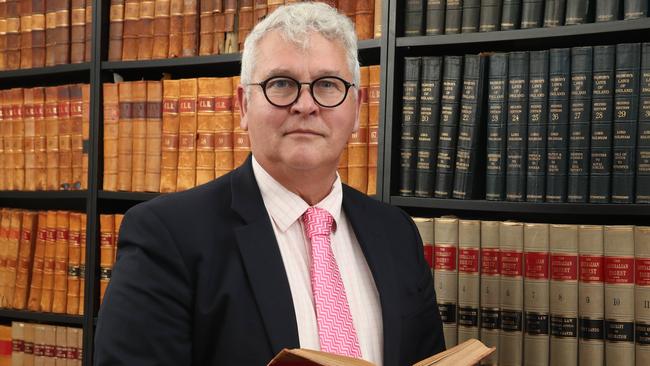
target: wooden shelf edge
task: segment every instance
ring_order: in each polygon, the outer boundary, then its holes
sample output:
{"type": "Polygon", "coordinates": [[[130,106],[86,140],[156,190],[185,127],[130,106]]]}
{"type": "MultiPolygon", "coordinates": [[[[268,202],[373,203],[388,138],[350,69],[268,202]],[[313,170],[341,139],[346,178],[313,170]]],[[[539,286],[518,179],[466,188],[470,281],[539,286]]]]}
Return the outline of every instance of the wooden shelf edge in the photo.
{"type": "Polygon", "coordinates": [[[57,74],[62,74],[80,72],[89,72],[91,67],[89,62],[84,63],[70,64],[38,68],[23,69],[0,71],[0,80],[28,77],[41,76],[45,76],[57,74]]]}
{"type": "Polygon", "coordinates": [[[213,64],[234,63],[239,63],[241,60],[241,53],[233,53],[229,54],[202,56],[174,58],[134,61],[105,61],[101,62],[101,70],[117,70],[138,69],[159,68],[185,66],[189,66],[213,64]]]}
{"type": "Polygon", "coordinates": [[[0,191],[0,199],[31,199],[29,200],[38,199],[46,199],[67,200],[71,199],[84,200],[87,198],[88,192],[85,190],[71,190],[69,191],[0,191]]]}
{"type": "Polygon", "coordinates": [[[34,321],[42,323],[66,325],[72,325],[81,326],[83,323],[84,316],[78,315],[73,315],[49,313],[37,312],[22,310],[4,309],[0,309],[0,319],[7,319],[21,321],[34,321]]]}
{"type": "Polygon", "coordinates": [[[161,193],[153,192],[119,192],[99,190],[98,195],[98,199],[111,200],[134,201],[144,202],[154,198],[162,194],[161,193]]]}

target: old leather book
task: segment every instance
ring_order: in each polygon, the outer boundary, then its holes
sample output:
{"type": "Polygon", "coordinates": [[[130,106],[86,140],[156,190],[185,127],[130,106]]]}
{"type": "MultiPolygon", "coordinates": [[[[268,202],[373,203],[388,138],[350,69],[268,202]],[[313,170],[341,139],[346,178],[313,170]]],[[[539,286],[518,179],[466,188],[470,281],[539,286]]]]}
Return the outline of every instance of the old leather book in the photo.
{"type": "Polygon", "coordinates": [[[58,100],[57,87],[45,87],[45,104],[44,109],[45,125],[46,147],[46,190],[58,190],[59,176],[59,145],[58,108],[58,100]]]}
{"type": "Polygon", "coordinates": [[[361,101],[361,106],[359,114],[359,129],[352,134],[348,142],[348,184],[361,192],[365,193],[367,188],[368,156],[368,96],[369,76],[367,67],[361,67],[360,74],[359,97],[361,101]]]}
{"type": "Polygon", "coordinates": [[[237,10],[237,0],[224,0],[225,27],[225,41],[223,50],[220,50],[220,53],[233,53],[238,52],[238,44],[239,46],[238,37],[238,22],[239,22],[237,10]]]}
{"type": "Polygon", "coordinates": [[[200,28],[199,45],[199,55],[208,55],[212,54],[214,42],[214,18],[213,11],[214,0],[200,0],[200,23],[199,30],[200,28]]]}
{"type": "Polygon", "coordinates": [[[376,195],[377,168],[378,156],[379,113],[380,93],[380,65],[373,65],[369,67],[369,77],[368,100],[369,105],[368,114],[368,178],[367,195],[376,195]]]}
{"type": "Polygon", "coordinates": [[[152,59],[153,52],[155,4],[154,0],[142,0],[140,3],[139,15],[138,40],[138,60],[145,60],[152,59]]]}
{"type": "Polygon", "coordinates": [[[170,0],[170,18],[168,35],[169,33],[169,43],[168,56],[169,58],[180,57],[182,50],[183,13],[183,7],[184,3],[183,0],[170,0]]]}
{"type": "Polygon", "coordinates": [[[159,192],[160,188],[161,156],[162,117],[162,81],[147,81],[147,100],[146,123],[146,138],[145,161],[145,191],[154,192],[159,192]]]}
{"type": "Polygon", "coordinates": [[[183,14],[182,37],[182,45],[181,56],[186,57],[198,55],[199,20],[198,13],[198,5],[197,0],[184,0],[183,5],[183,14]]]}
{"type": "Polygon", "coordinates": [[[115,247],[116,237],[114,237],[115,225],[114,214],[101,214],[100,217],[100,294],[100,305],[103,300],[107,287],[111,277],[111,272],[113,265],[113,260],[115,247]]]}
{"type": "Polygon", "coordinates": [[[1,0],[0,3],[0,70],[6,70],[6,54],[7,40],[6,35],[7,27],[6,0],[1,0]]]}
{"type": "Polygon", "coordinates": [[[36,311],[40,311],[40,301],[42,290],[42,286],[44,266],[44,255],[46,235],[46,225],[47,213],[44,211],[39,211],[36,221],[36,227],[34,249],[31,271],[31,278],[27,308],[29,310],[36,311]]]}
{"type": "Polygon", "coordinates": [[[155,59],[167,58],[169,47],[170,11],[170,0],[155,0],[154,6],[153,35],[153,43],[152,58],[155,59]]]}
{"type": "Polygon", "coordinates": [[[20,68],[21,46],[20,9],[20,0],[7,0],[6,3],[6,67],[7,70],[14,70],[20,68]]]}
{"type": "Polygon", "coordinates": [[[70,0],[55,0],[57,1],[55,21],[56,26],[54,43],[55,65],[67,64],[70,63],[70,0]]]}
{"type": "Polygon", "coordinates": [[[128,61],[137,60],[138,52],[139,31],[138,27],[139,23],[139,16],[140,2],[137,0],[125,0],[124,21],[122,47],[122,61],[128,61]]]}
{"type": "Polygon", "coordinates": [[[254,24],[253,4],[253,0],[239,0],[238,29],[238,37],[239,51],[243,50],[243,47],[245,39],[252,29],[254,24]]]}
{"type": "Polygon", "coordinates": [[[89,166],[90,124],[90,84],[81,84],[82,96],[82,114],[81,137],[82,137],[81,144],[81,154],[82,152],[81,160],[82,168],[80,189],[84,190],[88,189],[88,170],[89,166]]]}
{"type": "Polygon", "coordinates": [[[234,120],[232,110],[232,104],[233,96],[236,96],[236,87],[233,88],[232,78],[218,78],[216,82],[214,110],[216,123],[215,142],[215,179],[231,171],[234,167],[234,146],[233,137],[234,133],[233,124],[234,120]]]}
{"type": "Polygon", "coordinates": [[[45,2],[45,48],[45,66],[51,66],[55,65],[56,58],[55,55],[56,31],[56,20],[57,0],[45,2]]]}
{"type": "Polygon", "coordinates": [[[32,52],[31,67],[43,67],[45,64],[45,48],[46,32],[45,1],[41,0],[32,0],[31,38],[32,42],[31,48],[32,52]]]}
{"type": "Polygon", "coordinates": [[[196,140],[197,122],[196,118],[197,86],[197,79],[180,79],[179,108],[179,133],[178,156],[177,191],[185,190],[195,186],[196,179],[196,140]]]}
{"type": "Polygon", "coordinates": [[[374,9],[374,2],[379,0],[361,0],[356,2],[356,8],[354,20],[356,27],[357,35],[359,40],[369,39],[373,38],[374,32],[374,19],[373,15],[374,9]]]}
{"type": "Polygon", "coordinates": [[[117,174],[117,190],[122,191],[131,191],[132,187],[132,158],[133,106],[133,82],[118,82],[119,108],[118,135],[118,142],[117,151],[118,155],[117,174]]]}
{"type": "Polygon", "coordinates": [[[90,62],[91,60],[92,46],[91,48],[92,34],[92,20],[93,12],[92,1],[86,0],[85,6],[84,33],[84,62],[90,62]]]}
{"type": "Polygon", "coordinates": [[[58,189],[70,189],[72,178],[72,151],[71,140],[70,89],[69,85],[57,86],[57,117],[59,138],[59,176],[58,189]]]}
{"type": "Polygon", "coordinates": [[[267,0],[267,14],[271,14],[274,10],[283,5],[284,5],[284,0],[267,0]]]}
{"type": "Polygon", "coordinates": [[[85,54],[85,40],[86,8],[86,0],[71,0],[70,43],[70,63],[79,63],[84,62],[85,54]]]}
{"type": "Polygon", "coordinates": [[[43,259],[44,257],[41,294],[40,299],[40,311],[47,312],[52,311],[52,304],[54,284],[55,257],[56,251],[57,221],[57,211],[47,211],[46,226],[46,232],[43,259]]]}
{"type": "Polygon", "coordinates": [[[73,84],[69,86],[70,94],[70,122],[71,160],[71,166],[72,170],[70,182],[70,189],[77,190],[81,188],[83,177],[83,130],[84,118],[82,84],[73,84]]]}
{"type": "Polygon", "coordinates": [[[23,115],[24,97],[23,88],[13,88],[13,95],[12,109],[13,119],[13,146],[14,154],[13,161],[14,165],[13,176],[13,187],[17,190],[24,190],[25,180],[25,167],[24,144],[24,126],[23,115]]]}
{"type": "Polygon", "coordinates": [[[45,190],[47,181],[47,150],[46,123],[44,114],[45,98],[45,87],[36,87],[32,89],[33,91],[34,137],[35,162],[34,163],[35,170],[34,179],[34,190],[45,190]]]}
{"type": "Polygon", "coordinates": [[[86,233],[87,217],[85,213],[80,214],[80,254],[79,277],[79,302],[77,315],[84,315],[84,297],[85,291],[84,287],[85,283],[85,274],[86,252],[86,233]]]}
{"type": "Polygon", "coordinates": [[[4,245],[2,259],[4,263],[1,274],[3,282],[0,288],[0,293],[2,296],[2,306],[11,308],[13,304],[18,254],[22,224],[23,210],[11,210],[10,223],[4,245]]]}
{"type": "Polygon", "coordinates": [[[35,129],[34,104],[34,96],[35,88],[24,89],[24,103],[23,110],[24,132],[24,155],[25,166],[24,164],[25,184],[24,189],[30,191],[34,191],[36,182],[36,168],[35,129]]]}
{"type": "Polygon", "coordinates": [[[223,0],[215,0],[213,10],[213,27],[214,31],[213,40],[212,53],[215,54],[223,53],[225,45],[225,14],[223,10],[223,0]]]}
{"type": "Polygon", "coordinates": [[[232,104],[233,142],[233,165],[235,168],[241,165],[246,159],[250,153],[250,143],[247,131],[243,130],[240,125],[241,120],[240,107],[237,95],[237,88],[240,83],[240,76],[234,76],[231,78],[232,82],[232,104]]]}
{"type": "Polygon", "coordinates": [[[132,126],[132,160],[131,191],[138,192],[143,192],[145,189],[145,172],[147,127],[146,114],[147,95],[146,80],[132,82],[132,118],[131,122],[132,126]]]}
{"type": "Polygon", "coordinates": [[[110,191],[117,191],[118,159],[118,123],[120,116],[118,89],[118,84],[110,83],[103,83],[103,103],[104,113],[103,130],[104,132],[103,136],[104,140],[103,147],[103,190],[110,191]]]}
{"type": "Polygon", "coordinates": [[[111,0],[109,22],[109,38],[108,61],[117,61],[121,60],[122,56],[123,31],[124,27],[124,0],[111,0]]]}
{"type": "Polygon", "coordinates": [[[59,313],[65,313],[66,309],[67,291],[67,276],[68,254],[69,226],[70,212],[66,211],[56,211],[56,234],[54,260],[54,278],[53,287],[52,312],[59,313]]]}
{"type": "Polygon", "coordinates": [[[160,186],[160,192],[176,192],[178,157],[178,144],[179,122],[178,106],[180,91],[180,80],[163,80],[163,99],[162,122],[161,159],[160,186]]]}
{"type": "Polygon", "coordinates": [[[32,67],[32,0],[21,0],[20,7],[21,7],[20,20],[20,68],[23,69],[32,67]]]}
{"type": "Polygon", "coordinates": [[[197,130],[196,163],[196,185],[202,184],[214,179],[215,171],[215,134],[217,127],[217,122],[215,116],[215,95],[217,92],[217,78],[198,78],[197,117],[197,130]]]}
{"type": "Polygon", "coordinates": [[[81,240],[81,213],[71,212],[69,218],[69,229],[68,252],[67,279],[66,308],[66,314],[75,315],[78,313],[79,301],[80,272],[81,240]]]}
{"type": "Polygon", "coordinates": [[[268,7],[267,0],[255,0],[254,2],[253,17],[254,24],[258,23],[265,18],[268,12],[268,7]]]}

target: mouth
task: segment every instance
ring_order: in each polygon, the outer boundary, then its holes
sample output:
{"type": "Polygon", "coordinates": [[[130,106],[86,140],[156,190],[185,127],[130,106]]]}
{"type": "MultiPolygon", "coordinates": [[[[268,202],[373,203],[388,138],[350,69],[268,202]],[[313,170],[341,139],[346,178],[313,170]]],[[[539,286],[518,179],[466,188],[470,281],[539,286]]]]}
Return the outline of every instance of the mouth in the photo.
{"type": "Polygon", "coordinates": [[[293,135],[294,136],[320,136],[324,135],[320,133],[315,131],[310,130],[298,129],[299,130],[294,130],[286,132],[284,135],[287,136],[293,135]]]}

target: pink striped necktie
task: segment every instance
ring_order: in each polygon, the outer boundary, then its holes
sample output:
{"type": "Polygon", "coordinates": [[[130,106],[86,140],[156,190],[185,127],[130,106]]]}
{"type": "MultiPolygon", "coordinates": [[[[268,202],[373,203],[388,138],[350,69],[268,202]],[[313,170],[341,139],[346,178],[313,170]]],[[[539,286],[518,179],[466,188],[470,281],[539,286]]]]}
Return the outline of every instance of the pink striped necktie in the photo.
{"type": "Polygon", "coordinates": [[[344,286],[330,243],[330,234],[336,226],[332,216],[325,210],[317,207],[311,207],[302,215],[305,231],[311,242],[311,263],[310,268],[312,289],[315,305],[321,351],[347,356],[361,358],[361,353],[359,343],[353,322],[344,286]]]}

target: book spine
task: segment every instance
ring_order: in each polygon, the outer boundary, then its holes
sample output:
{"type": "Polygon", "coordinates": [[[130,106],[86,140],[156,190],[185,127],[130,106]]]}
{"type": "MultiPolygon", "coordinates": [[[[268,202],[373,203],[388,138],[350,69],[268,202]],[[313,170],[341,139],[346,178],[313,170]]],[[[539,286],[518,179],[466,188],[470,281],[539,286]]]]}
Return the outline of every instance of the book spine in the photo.
{"type": "Polygon", "coordinates": [[[170,0],[170,15],[168,35],[169,35],[169,45],[167,58],[181,57],[183,44],[182,41],[183,24],[184,16],[183,18],[184,11],[183,6],[185,1],[181,0],[170,0]]]}
{"type": "Polygon", "coordinates": [[[44,272],[44,258],[46,242],[46,227],[47,213],[43,211],[38,212],[37,227],[33,258],[29,294],[27,305],[27,310],[37,311],[41,311],[40,303],[42,291],[42,287],[44,272]]]}
{"type": "Polygon", "coordinates": [[[81,151],[82,155],[82,168],[80,189],[84,190],[88,190],[88,176],[89,160],[90,138],[90,84],[81,84],[82,104],[82,111],[81,132],[82,142],[81,140],[82,147],[81,151]]]}
{"type": "Polygon", "coordinates": [[[8,245],[9,247],[10,235],[11,217],[13,214],[13,210],[3,208],[1,212],[0,225],[0,243],[3,245],[0,249],[0,307],[4,307],[6,289],[4,288],[6,287],[4,279],[6,275],[7,251],[8,245]]]}
{"type": "Polygon", "coordinates": [[[481,238],[480,234],[481,224],[480,220],[459,220],[458,225],[458,238],[459,242],[458,265],[458,344],[462,343],[470,339],[479,339],[479,334],[480,279],[479,274],[480,242],[481,238]]]}
{"type": "Polygon", "coordinates": [[[45,2],[41,0],[32,0],[32,24],[31,22],[32,30],[31,34],[32,40],[32,46],[31,44],[32,56],[31,67],[43,67],[45,64],[45,59],[46,53],[45,49],[46,41],[46,31],[45,2]]]}
{"type": "Polygon", "coordinates": [[[567,191],[567,202],[578,202],[587,203],[589,195],[588,193],[590,152],[589,138],[590,134],[590,110],[592,93],[592,47],[574,47],[571,51],[571,82],[569,124],[569,139],[567,191]]]}
{"type": "Polygon", "coordinates": [[[70,129],[71,153],[71,169],[70,189],[77,190],[82,189],[83,172],[83,125],[84,116],[82,84],[74,84],[69,86],[70,94],[70,121],[69,125],[70,129]]]}
{"type": "Polygon", "coordinates": [[[83,213],[80,216],[80,246],[79,281],[79,302],[77,315],[84,315],[85,291],[84,284],[85,286],[86,250],[86,245],[87,233],[86,229],[87,223],[87,215],[83,213]]]}
{"type": "Polygon", "coordinates": [[[125,61],[130,61],[137,60],[139,45],[138,47],[139,29],[140,2],[137,0],[125,0],[122,45],[122,54],[121,59],[125,61]]]}
{"type": "MultiPolygon", "coordinates": [[[[239,11],[237,15],[238,23],[237,29],[238,31],[237,38],[238,36],[238,49],[241,51],[244,47],[244,43],[245,39],[252,29],[254,24],[253,23],[253,0],[239,0],[239,11]]],[[[354,15],[350,18],[354,21],[354,15]]],[[[356,30],[356,23],[355,28],[356,30]]]]}
{"type": "Polygon", "coordinates": [[[182,57],[195,56],[198,54],[198,40],[199,32],[198,28],[199,24],[198,9],[198,5],[197,0],[184,0],[183,3],[182,37],[181,44],[182,42],[181,55],[182,57]]]}
{"type": "Polygon", "coordinates": [[[523,360],[523,309],[524,305],[523,256],[523,224],[515,222],[500,222],[500,271],[501,275],[500,292],[501,324],[499,359],[501,365],[521,365],[523,360]]]}
{"type": "Polygon", "coordinates": [[[620,0],[596,0],[595,13],[595,21],[600,22],[618,20],[619,18],[619,12],[621,5],[620,0]]]}
{"type": "Polygon", "coordinates": [[[634,226],[604,226],[605,279],[605,365],[619,364],[631,365],[635,363],[634,329],[635,300],[634,293],[635,274],[634,269],[634,226]]]}
{"type": "Polygon", "coordinates": [[[435,170],[437,159],[438,133],[440,110],[440,97],[442,65],[442,57],[433,57],[422,57],[422,75],[420,87],[419,112],[419,118],[417,138],[417,160],[415,176],[415,196],[420,197],[433,197],[435,170]]]}
{"type": "Polygon", "coordinates": [[[413,196],[415,188],[415,177],[417,146],[416,147],[417,125],[419,118],[420,74],[420,70],[422,61],[420,57],[405,57],[404,62],[402,112],[400,156],[400,177],[399,194],[402,196],[413,196]]]}
{"type": "MultiPolygon", "coordinates": [[[[501,322],[500,321],[500,262],[499,231],[500,223],[497,221],[481,221],[481,237],[480,280],[481,284],[480,289],[480,340],[489,347],[500,347],[499,343],[501,322]]],[[[494,352],[483,360],[481,364],[493,366],[499,364],[499,352],[494,352]]]]}
{"type": "Polygon", "coordinates": [[[56,10],[56,25],[55,48],[55,64],[57,65],[70,63],[70,0],[58,0],[60,1],[56,10]]]}
{"type": "Polygon", "coordinates": [[[197,135],[196,158],[196,185],[203,184],[215,178],[215,135],[216,131],[215,108],[215,95],[217,91],[216,78],[198,78],[197,83],[198,92],[197,97],[197,135]]]}
{"type": "MultiPolygon", "coordinates": [[[[234,131],[240,129],[239,121],[235,123],[233,113],[233,99],[237,99],[236,85],[233,84],[232,78],[217,78],[216,92],[214,109],[216,122],[215,143],[215,159],[214,172],[215,178],[224,175],[235,168],[235,158],[234,149],[235,145],[234,138],[234,131]]],[[[240,130],[236,133],[248,143],[246,131],[240,130]]],[[[248,153],[246,150],[244,160],[248,153]]]]}
{"type": "Polygon", "coordinates": [[[374,3],[374,20],[373,18],[374,26],[374,38],[381,38],[382,30],[382,3],[384,3],[380,0],[375,0],[374,3]]]}
{"type": "Polygon", "coordinates": [[[6,154],[4,150],[5,130],[7,123],[4,122],[4,115],[6,110],[5,103],[5,91],[0,89],[0,173],[2,178],[0,178],[0,190],[6,190],[5,179],[9,174],[5,174],[5,162],[6,154]]]}
{"type": "Polygon", "coordinates": [[[58,190],[59,176],[59,128],[57,118],[58,112],[57,91],[57,87],[45,87],[45,104],[44,111],[46,131],[46,189],[51,190],[58,190]]]}
{"type": "Polygon", "coordinates": [[[20,0],[6,0],[6,70],[14,70],[20,68],[21,50],[21,34],[20,21],[21,5],[20,0]]]}
{"type": "Polygon", "coordinates": [[[360,67],[360,74],[359,97],[360,100],[359,121],[359,127],[357,131],[353,132],[348,142],[348,185],[364,194],[367,186],[368,147],[368,98],[369,76],[367,67],[360,67]]]}
{"type": "Polygon", "coordinates": [[[71,0],[70,31],[70,63],[79,63],[84,62],[85,50],[85,42],[86,4],[86,0],[71,0]]]}
{"type": "Polygon", "coordinates": [[[163,80],[162,126],[161,160],[160,192],[176,192],[178,157],[179,110],[178,105],[180,91],[180,82],[177,80],[163,80]]]}
{"type": "Polygon", "coordinates": [[[137,60],[145,60],[152,59],[153,54],[154,30],[155,2],[152,0],[142,0],[140,3],[139,15],[138,40],[138,45],[137,60]]]}
{"type": "Polygon", "coordinates": [[[529,68],[530,70],[529,87],[527,139],[527,156],[526,201],[533,202],[543,202],[545,195],[546,161],[547,118],[548,116],[548,72],[549,54],[548,50],[530,52],[529,68]]]}
{"type": "Polygon", "coordinates": [[[32,0],[21,0],[20,7],[21,7],[20,22],[20,68],[23,69],[32,67],[32,0]]]}
{"type": "Polygon", "coordinates": [[[103,140],[103,190],[110,191],[117,191],[118,161],[119,163],[118,154],[119,128],[120,112],[119,103],[118,84],[112,83],[104,83],[103,86],[103,140]]]}
{"type": "Polygon", "coordinates": [[[254,3],[254,24],[256,25],[266,17],[268,13],[268,7],[267,0],[255,0],[254,3]]]}
{"type": "MultiPolygon", "coordinates": [[[[373,65],[369,67],[369,90],[368,94],[369,102],[369,123],[368,159],[368,178],[367,195],[375,195],[377,191],[377,166],[379,158],[378,156],[379,134],[379,125],[380,117],[379,113],[380,95],[380,65],[373,65]]],[[[417,185],[417,177],[416,182],[417,185]]]]}
{"type": "Polygon", "coordinates": [[[125,9],[124,0],[111,0],[110,9],[109,37],[108,56],[108,61],[118,61],[122,59],[122,48],[124,24],[125,23],[124,14],[125,9]]]}
{"type": "Polygon", "coordinates": [[[555,364],[577,365],[578,358],[578,225],[550,225],[551,272],[550,293],[551,331],[550,363],[555,364]]]}
{"type": "Polygon", "coordinates": [[[146,81],[142,80],[132,82],[131,91],[132,89],[132,107],[131,111],[132,115],[131,124],[132,128],[131,133],[131,174],[130,191],[141,192],[145,191],[145,176],[147,128],[147,94],[146,81]]]}
{"type": "Polygon", "coordinates": [[[629,43],[627,44],[617,44],[616,49],[616,69],[615,76],[613,152],[612,181],[612,203],[632,203],[634,199],[634,191],[636,159],[636,155],[639,101],[640,43],[629,43]]]}
{"type": "Polygon", "coordinates": [[[8,308],[12,308],[14,300],[15,283],[17,272],[17,265],[19,254],[20,236],[22,229],[23,210],[12,210],[11,214],[9,231],[8,232],[8,238],[5,243],[4,254],[2,258],[3,266],[3,274],[2,278],[3,282],[1,294],[2,294],[2,306],[8,308]]]}
{"type": "Polygon", "coordinates": [[[604,298],[604,272],[603,239],[603,227],[596,225],[580,225],[578,229],[580,274],[578,287],[579,331],[579,352],[578,357],[580,366],[603,366],[605,345],[604,340],[604,311],[605,307],[604,298]]]}
{"type": "Polygon", "coordinates": [[[424,12],[426,4],[424,0],[407,0],[405,5],[404,18],[404,36],[417,36],[423,34],[424,19],[424,12]]]}
{"type": "MultiPolygon", "coordinates": [[[[231,106],[232,104],[233,135],[233,166],[238,167],[242,165],[250,154],[251,151],[250,146],[250,142],[248,132],[242,129],[240,122],[241,118],[239,101],[236,92],[237,88],[240,83],[240,76],[232,76],[232,90],[233,96],[231,106]]],[[[341,160],[345,160],[345,167],[347,167],[347,157],[342,155],[341,160]]],[[[347,179],[347,170],[346,172],[346,176],[341,175],[341,179],[347,179]]],[[[346,153],[346,149],[344,149],[344,153],[346,153]]]]}
{"type": "Polygon", "coordinates": [[[528,98],[529,56],[529,52],[510,52],[509,57],[508,77],[507,126],[507,139],[506,198],[509,201],[523,201],[525,197],[526,180],[526,153],[527,149],[526,142],[527,130],[528,98]]]}
{"type": "Polygon", "coordinates": [[[93,10],[93,1],[86,0],[85,8],[84,31],[84,62],[90,62],[92,57],[91,58],[92,50],[92,34],[93,30],[92,24],[93,10]]]}
{"type": "Polygon", "coordinates": [[[639,0],[624,0],[623,5],[623,12],[625,20],[636,19],[646,17],[648,16],[648,9],[649,5],[647,1],[639,0]]]}
{"type": "Polygon", "coordinates": [[[25,323],[16,321],[12,321],[11,330],[11,365],[15,364],[24,365],[25,353],[25,337],[24,335],[25,323]]]}
{"type": "MultiPolygon", "coordinates": [[[[357,32],[358,39],[361,40],[369,39],[373,38],[374,22],[373,23],[374,0],[363,0],[359,1],[356,1],[355,24],[355,28],[357,32]]],[[[375,0],[380,1],[382,0],[375,0]]]]}
{"type": "Polygon", "coordinates": [[[458,262],[457,255],[459,242],[458,241],[458,219],[451,217],[435,218],[434,231],[435,244],[434,247],[434,282],[436,291],[438,307],[443,324],[443,330],[446,347],[454,347],[457,343],[458,329],[457,325],[458,283],[458,262]]]}
{"type": "Polygon", "coordinates": [[[145,157],[145,191],[152,192],[160,192],[161,160],[162,124],[162,82],[158,81],[147,81],[146,132],[145,157]]]}
{"type": "MultiPolygon", "coordinates": [[[[35,135],[35,127],[34,104],[35,88],[31,88],[27,89],[24,89],[24,103],[23,110],[24,132],[24,148],[25,170],[24,169],[25,184],[24,189],[30,191],[34,191],[36,186],[36,153],[35,144],[36,140],[35,135]]],[[[0,126],[2,123],[0,120],[0,126]]]]}
{"type": "Polygon", "coordinates": [[[431,269],[431,274],[433,275],[434,237],[434,219],[430,218],[422,218],[414,217],[413,219],[422,240],[423,245],[424,257],[428,264],[431,269]]]}
{"type": "Polygon", "coordinates": [[[81,247],[80,239],[81,239],[81,213],[70,213],[69,222],[68,262],[67,269],[67,285],[66,308],[66,314],[75,315],[78,313],[79,299],[79,289],[80,281],[79,274],[81,247]]]}
{"type": "Polygon", "coordinates": [[[460,103],[461,91],[463,87],[462,81],[463,73],[463,56],[445,56],[443,59],[443,68],[441,89],[440,124],[438,138],[438,150],[437,154],[435,183],[434,196],[438,198],[450,198],[452,193],[457,141],[459,125],[460,103]]]}
{"type": "MultiPolygon", "coordinates": [[[[237,0],[224,0],[225,30],[225,39],[222,53],[234,53],[239,51],[238,46],[238,31],[239,15],[237,12],[237,0]]],[[[350,13],[346,13],[347,16],[350,13]]]]}
{"type": "Polygon", "coordinates": [[[35,168],[35,175],[34,190],[46,190],[47,174],[47,149],[46,128],[44,112],[45,100],[45,88],[41,87],[37,87],[33,89],[34,105],[34,140],[35,160],[34,164],[35,168]]]}
{"type": "Polygon", "coordinates": [[[6,0],[0,0],[0,70],[5,70],[7,65],[6,64],[7,33],[7,7],[6,0]]]}
{"type": "Polygon", "coordinates": [[[500,30],[500,23],[502,3],[500,0],[481,0],[480,10],[479,31],[484,32],[496,31],[500,30]]]}
{"type": "Polygon", "coordinates": [[[118,157],[117,172],[117,190],[122,191],[131,191],[132,185],[132,155],[133,149],[132,145],[133,121],[133,99],[132,82],[120,82],[118,85],[118,101],[119,110],[118,133],[118,141],[117,153],[118,157]]]}
{"type": "Polygon", "coordinates": [[[177,191],[185,190],[195,186],[196,170],[196,144],[197,122],[196,118],[197,106],[197,79],[182,79],[180,83],[179,106],[179,133],[178,156],[177,191]]]}
{"type": "Polygon", "coordinates": [[[52,303],[52,312],[59,313],[65,313],[66,309],[67,289],[68,250],[69,232],[69,219],[70,213],[66,211],[56,211],[56,234],[54,263],[54,281],[52,303]]]}
{"type": "MultiPolygon", "coordinates": [[[[198,55],[209,55],[213,53],[214,37],[214,10],[213,8],[214,0],[200,0],[199,3],[200,10],[199,19],[199,27],[200,31],[199,42],[199,48],[198,55]]],[[[263,2],[266,6],[266,1],[263,2]]]]}
{"type": "Polygon", "coordinates": [[[114,237],[115,225],[115,219],[113,214],[100,214],[100,221],[100,282],[99,280],[100,287],[99,296],[101,304],[105,295],[106,290],[112,274],[114,251],[116,244],[116,237],[114,237]]]}
{"type": "Polygon", "coordinates": [[[635,347],[636,355],[636,365],[642,365],[650,363],[650,258],[650,227],[646,226],[637,226],[635,229],[635,275],[636,280],[635,293],[635,337],[636,343],[635,347]]]}
{"type": "Polygon", "coordinates": [[[566,0],[552,0],[545,3],[544,18],[543,23],[544,27],[553,27],[560,26],[564,25],[565,16],[566,0]]]}
{"type": "MultiPolygon", "coordinates": [[[[223,6],[222,1],[217,1],[214,6],[213,19],[214,34],[213,38],[214,42],[212,47],[213,51],[213,54],[219,54],[224,52],[225,44],[225,15],[223,11],[223,6]]],[[[271,6],[270,1],[267,8],[268,14],[272,13],[271,12],[271,6]]]]}
{"type": "Polygon", "coordinates": [[[461,32],[462,11],[463,1],[461,0],[446,0],[445,21],[444,34],[457,34],[461,32]]]}
{"type": "Polygon", "coordinates": [[[52,304],[54,285],[55,257],[56,252],[57,222],[57,211],[47,211],[46,228],[46,235],[44,253],[43,275],[40,302],[40,310],[44,312],[48,312],[52,311],[52,304]]]}
{"type": "Polygon", "coordinates": [[[549,289],[549,262],[549,224],[535,224],[525,223],[524,228],[524,299],[525,321],[524,346],[525,354],[524,365],[548,365],[549,361],[549,289]]]}
{"type": "Polygon", "coordinates": [[[642,43],[642,57],[640,75],[640,86],[638,131],[636,177],[636,188],[635,203],[650,203],[650,43],[642,43]]]}
{"type": "Polygon", "coordinates": [[[478,32],[479,28],[480,10],[480,0],[463,0],[461,33],[471,33],[478,32]]]}
{"type": "Polygon", "coordinates": [[[521,9],[522,5],[522,0],[503,0],[502,10],[501,17],[501,30],[507,30],[518,29],[520,26],[521,9]]]}
{"type": "Polygon", "coordinates": [[[497,53],[490,56],[489,61],[488,83],[487,132],[487,149],[486,180],[486,200],[505,200],[506,150],[507,107],[508,53],[497,53]]]}
{"type": "Polygon", "coordinates": [[[589,8],[590,0],[566,0],[566,6],[565,25],[583,24],[589,22],[589,8]]]}
{"type": "Polygon", "coordinates": [[[544,0],[523,0],[522,6],[522,10],[521,29],[539,28],[543,25],[544,5],[544,0]]]}
{"type": "Polygon", "coordinates": [[[568,144],[570,77],[571,67],[570,48],[550,49],[549,86],[549,108],[547,146],[547,179],[546,202],[566,202],[567,197],[568,144]]]}
{"type": "Polygon", "coordinates": [[[153,37],[153,42],[152,59],[158,59],[167,58],[169,50],[170,10],[170,0],[155,0],[154,4],[153,37]]]}
{"type": "Polygon", "coordinates": [[[613,112],[615,52],[615,45],[595,46],[593,52],[593,72],[592,87],[590,155],[589,202],[594,203],[606,203],[610,201],[611,197],[612,138],[613,118],[613,112]]]}
{"type": "Polygon", "coordinates": [[[23,118],[24,106],[24,88],[15,88],[14,104],[12,106],[14,118],[13,121],[13,129],[14,169],[13,173],[14,179],[14,189],[19,190],[24,190],[25,182],[25,166],[24,143],[24,122],[23,118]]]}

